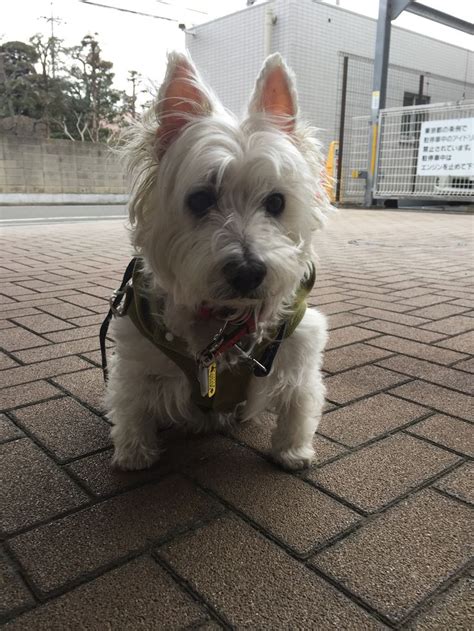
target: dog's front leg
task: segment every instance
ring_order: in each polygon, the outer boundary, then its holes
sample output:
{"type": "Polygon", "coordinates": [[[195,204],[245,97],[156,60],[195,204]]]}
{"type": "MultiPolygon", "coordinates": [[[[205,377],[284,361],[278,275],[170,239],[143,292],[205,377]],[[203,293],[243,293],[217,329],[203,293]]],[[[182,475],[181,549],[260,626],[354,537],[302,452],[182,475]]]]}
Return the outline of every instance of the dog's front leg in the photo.
{"type": "Polygon", "coordinates": [[[313,438],[322,414],[325,389],[319,372],[311,377],[304,386],[294,388],[290,393],[285,392],[277,405],[277,424],[272,435],[272,454],[274,459],[286,469],[297,470],[310,466],[314,458],[313,438]]]}
{"type": "Polygon", "coordinates": [[[134,374],[133,369],[127,370],[126,361],[112,369],[107,387],[106,404],[109,419],[113,424],[111,435],[115,449],[112,463],[119,468],[127,470],[135,470],[148,468],[158,459],[160,452],[157,436],[156,417],[151,403],[156,396],[154,390],[157,386],[150,378],[142,374],[134,374]]]}

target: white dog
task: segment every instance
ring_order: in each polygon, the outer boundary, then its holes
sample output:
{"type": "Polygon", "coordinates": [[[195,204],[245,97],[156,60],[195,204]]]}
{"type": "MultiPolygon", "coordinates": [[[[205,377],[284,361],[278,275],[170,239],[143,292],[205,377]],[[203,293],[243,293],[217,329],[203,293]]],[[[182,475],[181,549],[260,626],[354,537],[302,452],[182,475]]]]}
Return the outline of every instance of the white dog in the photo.
{"type": "Polygon", "coordinates": [[[227,423],[232,418],[249,419],[268,409],[276,414],[277,422],[272,438],[272,456],[288,470],[308,467],[314,456],[313,437],[321,416],[325,391],[320,370],[327,335],[324,315],[306,308],[304,300],[314,281],[312,233],[320,227],[329,208],[322,178],[322,156],[312,128],[299,121],[295,80],[278,53],[268,57],[260,73],[244,121],[239,123],[204,85],[188,56],[173,52],[155,106],[132,131],[127,153],[134,183],[130,207],[133,243],[138,256],[132,281],[127,284],[123,305],[112,322],[112,336],[116,342],[106,393],[106,413],[113,424],[114,464],[123,469],[143,469],[157,461],[160,451],[157,428],[178,422],[198,431],[227,423]]]}

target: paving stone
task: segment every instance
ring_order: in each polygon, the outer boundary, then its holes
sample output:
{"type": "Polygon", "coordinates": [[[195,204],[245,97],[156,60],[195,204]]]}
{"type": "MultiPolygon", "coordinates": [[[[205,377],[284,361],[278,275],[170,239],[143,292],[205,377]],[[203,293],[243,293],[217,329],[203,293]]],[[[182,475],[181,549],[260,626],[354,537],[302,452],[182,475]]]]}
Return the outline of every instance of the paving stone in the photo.
{"type": "Polygon", "coordinates": [[[98,327],[94,323],[94,325],[82,327],[75,327],[66,331],[59,331],[45,334],[45,337],[52,342],[58,343],[71,341],[83,338],[90,337],[95,335],[98,336],[98,327]]]}
{"type": "MultiPolygon", "coordinates": [[[[3,370],[19,366],[19,363],[17,362],[12,358],[6,354],[2,352],[0,352],[0,370],[3,370]]],[[[1,372],[0,374],[0,379],[3,386],[3,378],[1,372]]]]}
{"type": "Polygon", "coordinates": [[[150,541],[157,541],[212,516],[220,509],[214,501],[200,493],[188,482],[175,476],[154,484],[136,489],[22,534],[10,540],[10,547],[39,591],[46,593],[56,589],[68,582],[76,580],[82,573],[95,571],[117,560],[139,551],[150,541]]]}
{"type": "Polygon", "coordinates": [[[57,377],[53,381],[81,400],[95,409],[101,411],[103,406],[102,401],[105,387],[104,384],[102,370],[97,368],[90,368],[90,369],[57,377]]]}
{"type": "Polygon", "coordinates": [[[413,631],[445,631],[449,629],[451,631],[462,631],[474,628],[474,609],[472,606],[473,598],[473,580],[469,577],[464,577],[458,581],[445,592],[438,596],[430,606],[427,606],[407,628],[413,631]]]}
{"type": "Polygon", "coordinates": [[[200,464],[208,458],[229,450],[233,445],[232,441],[218,435],[185,435],[169,431],[162,433],[162,440],[163,452],[158,462],[152,467],[146,470],[130,472],[121,471],[111,466],[112,451],[108,450],[76,461],[69,465],[68,469],[93,493],[99,497],[111,495],[155,479],[173,471],[185,471],[190,467],[200,464]]]}
{"type": "Polygon", "coordinates": [[[431,490],[424,490],[367,523],[353,534],[315,557],[312,563],[395,622],[400,621],[469,559],[469,548],[471,541],[471,520],[469,508],[431,490]]]}
{"type": "MultiPolygon", "coordinates": [[[[273,415],[266,413],[261,415],[258,419],[238,424],[230,429],[229,433],[239,441],[264,454],[269,454],[271,447],[271,435],[275,422],[273,415]]],[[[318,466],[347,451],[344,447],[338,445],[319,434],[315,434],[313,441],[313,446],[316,452],[315,459],[315,464],[318,466]]]]}
{"type": "Polygon", "coordinates": [[[385,320],[408,326],[418,326],[423,325],[429,321],[425,318],[418,318],[414,316],[400,313],[395,313],[385,309],[366,308],[362,309],[358,309],[355,313],[366,317],[381,320],[385,320]]]}
{"type": "Polygon", "coordinates": [[[414,327],[378,319],[374,320],[369,320],[363,323],[360,323],[360,327],[366,328],[375,331],[399,337],[424,343],[430,343],[442,339],[442,334],[414,327]]]}
{"type": "Polygon", "coordinates": [[[428,381],[436,384],[441,385],[461,391],[465,393],[474,395],[474,384],[472,378],[464,372],[442,366],[410,357],[396,356],[377,362],[378,366],[428,381]]]}
{"type": "Polygon", "coordinates": [[[24,436],[23,432],[9,419],[4,414],[0,414],[0,442],[4,442],[7,441],[24,436]]]}
{"type": "Polygon", "coordinates": [[[351,297],[345,293],[332,293],[334,294],[317,295],[311,299],[317,307],[323,306],[323,305],[340,301],[344,301],[349,299],[351,297]]]}
{"type": "Polygon", "coordinates": [[[449,474],[437,481],[434,486],[456,497],[474,504],[474,466],[472,462],[468,462],[459,467],[449,474]]]}
{"type": "Polygon", "coordinates": [[[410,427],[408,431],[413,434],[427,438],[432,441],[440,444],[472,457],[474,457],[474,427],[469,423],[448,416],[436,414],[410,427]]]}
{"type": "Polygon", "coordinates": [[[64,319],[75,318],[92,314],[90,311],[82,307],[72,304],[65,302],[61,300],[61,301],[55,304],[41,307],[41,310],[54,316],[64,319]]]}
{"type": "Polygon", "coordinates": [[[62,398],[31,406],[22,408],[16,411],[15,416],[21,425],[52,453],[59,461],[63,461],[80,456],[110,445],[110,426],[104,421],[72,399],[68,398],[62,398]]]}
{"type": "Polygon", "coordinates": [[[145,631],[155,628],[167,630],[190,628],[207,619],[208,615],[195,601],[181,590],[178,586],[152,558],[142,557],[107,573],[36,609],[19,617],[13,622],[6,625],[6,629],[15,630],[35,629],[35,631],[48,631],[67,628],[72,629],[141,629],[145,631]]]}
{"type": "Polygon", "coordinates": [[[439,346],[463,353],[474,355],[474,334],[471,332],[467,332],[444,340],[438,341],[437,344],[439,346]]]}
{"type": "Polygon", "coordinates": [[[324,370],[331,373],[335,373],[352,368],[390,356],[392,353],[382,349],[378,349],[363,343],[358,343],[325,352],[323,366],[324,370]]]}
{"type": "Polygon", "coordinates": [[[322,305],[318,304],[317,299],[313,299],[309,301],[309,305],[316,307],[320,311],[327,316],[335,314],[352,311],[357,308],[354,304],[349,303],[340,301],[322,305]]]}
{"type": "Polygon", "coordinates": [[[233,628],[264,629],[321,629],[368,630],[384,628],[381,624],[343,595],[247,525],[231,517],[223,517],[194,532],[167,545],[160,551],[160,555],[208,601],[214,606],[233,628]]]}
{"type": "MultiPolygon", "coordinates": [[[[394,298],[390,296],[384,296],[378,299],[374,299],[374,297],[363,296],[349,299],[355,304],[378,310],[386,310],[397,313],[405,312],[410,310],[410,306],[393,303],[394,298]]],[[[365,315],[366,318],[373,317],[377,317],[379,316],[365,315]]],[[[359,311],[355,313],[360,313],[359,311]]]]}
{"type": "Polygon", "coordinates": [[[367,320],[367,318],[363,316],[359,316],[351,312],[344,312],[331,315],[328,319],[328,328],[331,330],[356,324],[367,320]]]}
{"type": "Polygon", "coordinates": [[[468,331],[472,331],[474,327],[474,321],[470,318],[466,316],[459,316],[459,315],[439,320],[435,322],[423,325],[423,328],[433,331],[443,333],[450,335],[454,335],[467,332],[468,331]]]}
{"type": "Polygon", "coordinates": [[[26,607],[34,605],[34,599],[19,575],[13,568],[11,564],[0,549],[0,620],[8,615],[11,615],[26,607]]]}
{"type": "Polygon", "coordinates": [[[472,404],[472,398],[466,395],[442,387],[417,380],[394,389],[390,393],[394,394],[403,398],[411,400],[449,415],[454,415],[466,420],[474,420],[474,410],[472,404]]]}
{"type": "Polygon", "coordinates": [[[7,325],[14,326],[17,324],[13,321],[24,316],[37,315],[41,315],[41,311],[37,309],[31,308],[20,308],[16,309],[12,309],[8,311],[0,312],[1,323],[7,325]],[[8,320],[5,322],[6,318],[8,320]]]}
{"type": "Polygon", "coordinates": [[[99,348],[99,338],[96,334],[95,336],[75,341],[55,344],[50,344],[46,346],[25,351],[15,352],[15,356],[20,360],[28,364],[42,361],[46,361],[54,358],[67,356],[95,350],[99,348]]]}
{"type": "Polygon", "coordinates": [[[410,310],[410,315],[434,320],[438,320],[464,312],[466,308],[447,303],[440,303],[411,311],[410,310]]]}
{"type": "Polygon", "coordinates": [[[93,351],[85,353],[81,353],[80,356],[97,366],[101,368],[102,362],[100,349],[95,351],[93,351]]]}
{"type": "Polygon", "coordinates": [[[9,283],[7,282],[2,284],[2,293],[10,297],[15,297],[21,295],[26,295],[35,294],[35,292],[30,289],[28,289],[19,285],[15,285],[14,283],[9,283]]]}
{"type": "Polygon", "coordinates": [[[24,384],[6,388],[0,390],[0,409],[6,410],[33,403],[40,401],[62,394],[57,388],[44,381],[37,381],[32,383],[24,384]]]}
{"type": "Polygon", "coordinates": [[[357,342],[363,340],[369,339],[377,336],[377,334],[360,328],[355,326],[350,326],[339,329],[337,329],[331,332],[326,348],[328,350],[357,342]]]}
{"type": "Polygon", "coordinates": [[[21,439],[0,445],[0,452],[2,463],[2,481],[0,488],[2,511],[0,515],[0,529],[5,532],[13,532],[31,525],[38,521],[53,517],[59,513],[73,508],[87,501],[87,496],[41,451],[28,439],[21,439]]]}
{"type": "Polygon", "coordinates": [[[103,321],[105,316],[102,314],[89,314],[91,315],[71,319],[68,321],[72,324],[79,327],[88,327],[91,325],[100,325],[103,321]]]}
{"type": "Polygon", "coordinates": [[[46,305],[54,304],[59,302],[59,300],[55,298],[45,298],[35,293],[34,300],[24,301],[19,302],[17,301],[12,301],[5,303],[3,297],[0,306],[0,313],[2,313],[2,317],[8,318],[10,313],[18,311],[21,307],[22,310],[30,308],[37,308],[46,305]],[[40,296],[39,299],[36,299],[37,296],[40,296]]]}
{"type": "MultiPolygon", "coordinates": [[[[426,307],[443,303],[448,301],[450,297],[433,294],[427,294],[420,296],[403,300],[404,304],[410,305],[414,307],[426,307]]],[[[423,316],[426,317],[431,317],[429,316],[423,316]]]]}
{"type": "Polygon", "coordinates": [[[336,403],[345,403],[363,396],[367,396],[373,393],[390,387],[407,380],[406,376],[395,373],[373,365],[367,365],[328,377],[325,381],[327,389],[327,399],[336,403]]]}
{"type": "Polygon", "coordinates": [[[54,331],[59,331],[73,328],[73,325],[53,316],[46,314],[42,314],[40,315],[35,315],[16,318],[13,320],[17,323],[37,333],[46,333],[54,331]]]}
{"type": "Polygon", "coordinates": [[[467,372],[474,373],[474,357],[467,359],[459,362],[454,365],[454,368],[458,370],[462,370],[467,372]]]}
{"type": "Polygon", "coordinates": [[[38,363],[34,365],[21,366],[3,371],[1,374],[2,384],[3,387],[17,385],[66,373],[76,371],[80,369],[89,368],[90,366],[87,362],[75,356],[38,363]]]}
{"type": "Polygon", "coordinates": [[[242,447],[237,447],[207,462],[193,473],[201,485],[210,489],[225,501],[231,504],[289,547],[301,554],[308,553],[314,548],[323,544],[361,519],[357,514],[331,498],[315,489],[302,480],[291,475],[242,447]],[[288,499],[291,498],[292,511],[288,511],[288,499]],[[324,514],[324,521],[320,518],[324,514]]]}
{"type": "Polygon", "coordinates": [[[457,352],[431,345],[421,343],[410,340],[406,340],[401,338],[387,335],[370,340],[368,344],[410,356],[416,357],[441,364],[451,364],[457,360],[461,360],[467,356],[457,352]]]}
{"type": "Polygon", "coordinates": [[[14,351],[49,344],[48,340],[38,336],[24,329],[18,327],[14,329],[10,329],[0,330],[0,346],[7,351],[14,351]]]}
{"type": "Polygon", "coordinates": [[[381,393],[341,408],[328,412],[323,417],[319,429],[321,433],[350,447],[355,447],[373,439],[382,434],[390,432],[415,420],[429,413],[427,409],[415,404],[381,393]]]}
{"type": "Polygon", "coordinates": [[[409,436],[397,434],[346,456],[311,473],[307,476],[318,484],[362,510],[374,512],[460,460],[456,455],[409,436]]]}
{"type": "Polygon", "coordinates": [[[61,299],[64,301],[78,306],[85,307],[96,306],[98,305],[103,306],[106,312],[106,307],[108,298],[97,297],[86,294],[80,293],[76,293],[78,294],[65,296],[61,299]]]}

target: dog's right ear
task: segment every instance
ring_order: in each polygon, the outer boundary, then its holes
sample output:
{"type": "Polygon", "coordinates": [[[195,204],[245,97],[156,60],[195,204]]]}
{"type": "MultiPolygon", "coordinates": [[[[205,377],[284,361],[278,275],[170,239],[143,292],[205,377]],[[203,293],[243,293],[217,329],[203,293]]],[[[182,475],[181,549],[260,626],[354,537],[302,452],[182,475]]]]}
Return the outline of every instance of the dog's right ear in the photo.
{"type": "Polygon", "coordinates": [[[185,125],[197,117],[210,115],[212,111],[211,99],[194,66],[188,57],[182,53],[174,52],[168,55],[168,64],[165,79],[160,89],[156,109],[159,125],[157,132],[160,154],[164,152],[180,133],[185,125]]]}

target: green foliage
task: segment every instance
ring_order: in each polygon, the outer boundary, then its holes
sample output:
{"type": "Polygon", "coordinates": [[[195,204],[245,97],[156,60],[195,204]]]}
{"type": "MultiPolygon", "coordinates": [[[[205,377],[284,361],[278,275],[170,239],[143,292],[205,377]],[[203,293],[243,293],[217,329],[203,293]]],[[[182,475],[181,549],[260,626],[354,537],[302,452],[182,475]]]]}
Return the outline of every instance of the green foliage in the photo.
{"type": "Polygon", "coordinates": [[[0,91],[0,117],[23,115],[46,123],[51,137],[67,138],[74,140],[99,142],[107,140],[112,133],[135,116],[135,84],[138,75],[133,70],[130,74],[133,79],[133,93],[131,97],[113,87],[113,63],[103,59],[99,43],[93,35],[86,35],[76,47],[64,48],[59,38],[45,38],[38,33],[30,39],[30,43],[12,41],[0,44],[0,89],[4,85],[5,89],[0,91]]]}

